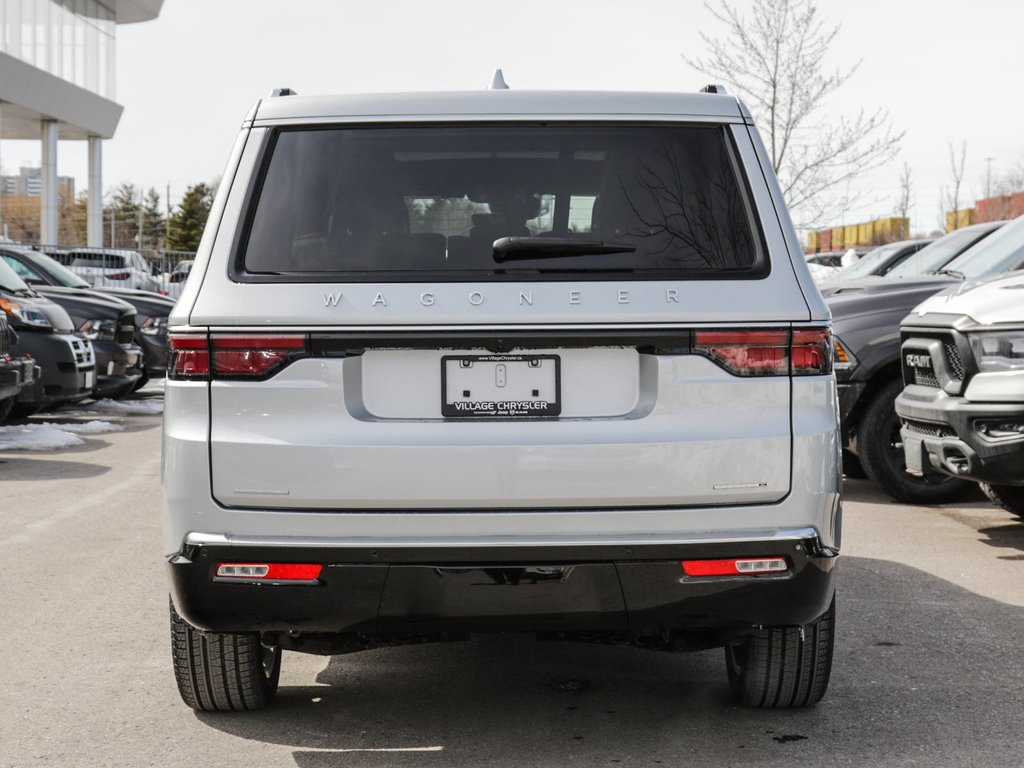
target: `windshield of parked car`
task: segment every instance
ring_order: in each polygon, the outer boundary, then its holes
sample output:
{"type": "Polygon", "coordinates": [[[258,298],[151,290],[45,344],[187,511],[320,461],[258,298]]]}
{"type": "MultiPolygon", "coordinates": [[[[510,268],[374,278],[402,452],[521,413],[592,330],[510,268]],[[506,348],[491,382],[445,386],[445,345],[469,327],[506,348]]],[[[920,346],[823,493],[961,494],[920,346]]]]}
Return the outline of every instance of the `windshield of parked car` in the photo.
{"type": "Polygon", "coordinates": [[[916,276],[935,272],[945,266],[952,260],[967,249],[992,233],[996,229],[977,229],[958,230],[941,237],[933,243],[907,258],[905,261],[887,273],[886,277],[916,276]]]}
{"type": "Polygon", "coordinates": [[[67,254],[66,258],[70,259],[70,267],[90,267],[108,269],[124,269],[130,266],[128,261],[128,257],[119,254],[99,253],[76,253],[67,254]]]}
{"type": "Polygon", "coordinates": [[[768,270],[731,139],[723,126],[685,125],[485,124],[470,126],[282,130],[274,139],[241,262],[245,273],[295,276],[342,272],[355,281],[411,272],[447,279],[455,272],[467,273],[466,280],[498,274],[528,279],[531,274],[625,272],[664,273],[670,276],[762,276],[768,270]],[[617,244],[580,255],[578,247],[557,255],[495,263],[493,245],[500,239],[538,236],[617,244]]]}
{"type": "Polygon", "coordinates": [[[25,255],[25,259],[31,262],[38,269],[45,271],[55,280],[58,285],[74,288],[91,288],[90,284],[52,258],[44,254],[35,252],[25,255]]]}
{"type": "Polygon", "coordinates": [[[0,259],[0,289],[13,292],[28,290],[28,286],[12,269],[3,259],[0,259]]]}
{"type": "Polygon", "coordinates": [[[905,245],[901,243],[880,246],[868,252],[858,261],[843,269],[836,275],[834,279],[850,279],[868,276],[876,274],[878,268],[905,245]]]}
{"type": "Polygon", "coordinates": [[[949,263],[945,268],[952,272],[961,274],[968,279],[998,274],[1005,271],[1024,267],[1024,215],[1004,226],[991,236],[968,250],[949,263]]]}

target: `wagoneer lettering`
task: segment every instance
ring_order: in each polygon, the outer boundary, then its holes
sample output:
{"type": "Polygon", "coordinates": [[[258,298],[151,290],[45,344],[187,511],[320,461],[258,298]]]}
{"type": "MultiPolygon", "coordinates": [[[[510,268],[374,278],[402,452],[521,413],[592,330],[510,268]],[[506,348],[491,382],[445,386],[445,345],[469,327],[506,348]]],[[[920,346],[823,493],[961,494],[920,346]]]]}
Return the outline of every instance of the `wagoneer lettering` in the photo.
{"type": "Polygon", "coordinates": [[[829,312],[809,276],[764,147],[743,104],[722,93],[672,94],[503,92],[272,98],[261,101],[244,125],[210,216],[210,229],[170,323],[164,442],[164,551],[169,566],[174,671],[183,701],[198,710],[257,709],[274,698],[283,652],[342,653],[407,642],[446,641],[501,630],[666,650],[723,647],[729,688],[739,703],[762,707],[810,707],[826,694],[833,650],[834,568],[841,543],[839,449],[829,312]]]}

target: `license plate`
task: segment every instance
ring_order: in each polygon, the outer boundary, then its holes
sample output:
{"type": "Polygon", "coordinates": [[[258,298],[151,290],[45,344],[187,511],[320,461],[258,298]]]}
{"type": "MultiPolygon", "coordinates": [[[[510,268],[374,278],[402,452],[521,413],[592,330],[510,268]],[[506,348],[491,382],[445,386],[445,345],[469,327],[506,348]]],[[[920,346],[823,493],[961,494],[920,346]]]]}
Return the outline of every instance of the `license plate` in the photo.
{"type": "Polygon", "coordinates": [[[907,471],[912,474],[919,475],[923,475],[924,471],[923,456],[923,441],[919,438],[908,436],[904,438],[904,451],[907,471]]]}
{"type": "Polygon", "coordinates": [[[449,417],[531,418],[559,416],[560,412],[560,358],[556,355],[497,355],[471,356],[443,356],[441,363],[442,416],[449,417]]]}

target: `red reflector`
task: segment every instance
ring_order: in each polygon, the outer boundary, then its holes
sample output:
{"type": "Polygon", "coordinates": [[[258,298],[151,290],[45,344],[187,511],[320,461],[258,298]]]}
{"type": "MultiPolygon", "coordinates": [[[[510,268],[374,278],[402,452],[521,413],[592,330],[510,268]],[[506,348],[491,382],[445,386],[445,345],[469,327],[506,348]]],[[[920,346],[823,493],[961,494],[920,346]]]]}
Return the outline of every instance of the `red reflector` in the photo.
{"type": "Polygon", "coordinates": [[[110,273],[105,275],[106,278],[116,280],[128,280],[131,276],[131,272],[119,272],[115,273],[110,273]]]}
{"type": "Polygon", "coordinates": [[[306,346],[305,336],[265,335],[267,336],[219,336],[213,338],[214,373],[218,375],[235,376],[261,376],[270,372],[282,364],[304,353],[306,346]]]}
{"type": "Polygon", "coordinates": [[[768,557],[764,558],[740,558],[701,560],[689,560],[680,562],[686,575],[691,577],[712,576],[724,576],[747,575],[763,573],[780,573],[788,570],[788,564],[785,558],[779,557],[768,557]]]}
{"type": "Polygon", "coordinates": [[[170,352],[168,367],[168,376],[173,379],[206,378],[210,372],[210,360],[207,340],[205,336],[189,335],[169,335],[168,344],[170,352]]]}
{"type": "Polygon", "coordinates": [[[223,578],[236,578],[248,580],[283,581],[310,581],[318,579],[323,567],[319,564],[273,563],[222,563],[217,566],[216,576],[223,578]]]}

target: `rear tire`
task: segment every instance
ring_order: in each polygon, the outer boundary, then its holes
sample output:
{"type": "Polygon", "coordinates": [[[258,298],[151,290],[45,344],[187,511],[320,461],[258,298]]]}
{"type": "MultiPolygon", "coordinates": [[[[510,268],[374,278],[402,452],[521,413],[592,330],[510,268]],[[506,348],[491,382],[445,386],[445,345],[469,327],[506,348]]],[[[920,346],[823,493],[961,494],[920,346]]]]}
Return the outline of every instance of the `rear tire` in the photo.
{"type": "Polygon", "coordinates": [[[827,689],[830,677],[834,649],[835,597],[824,615],[804,627],[764,627],[742,642],[725,646],[725,653],[729,684],[736,702],[744,706],[762,708],[799,708],[813,706],[821,700],[827,689]]]}
{"type": "Polygon", "coordinates": [[[980,483],[981,490],[992,502],[1024,520],[1024,486],[996,485],[985,483],[980,483]]]}
{"type": "Polygon", "coordinates": [[[178,615],[171,604],[170,616],[173,668],[179,692],[184,702],[193,709],[200,711],[240,711],[261,709],[271,702],[277,691],[280,673],[281,647],[263,644],[257,633],[240,634],[203,632],[193,627],[178,615]]]}
{"type": "Polygon", "coordinates": [[[914,504],[937,504],[953,502],[967,495],[974,488],[972,482],[936,473],[930,473],[921,478],[907,473],[900,431],[900,420],[895,411],[895,401],[903,386],[901,381],[894,380],[882,387],[866,407],[858,429],[858,446],[861,463],[868,477],[877,483],[896,501],[914,504]]]}

